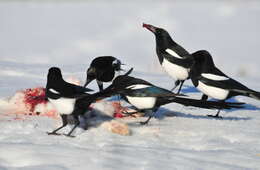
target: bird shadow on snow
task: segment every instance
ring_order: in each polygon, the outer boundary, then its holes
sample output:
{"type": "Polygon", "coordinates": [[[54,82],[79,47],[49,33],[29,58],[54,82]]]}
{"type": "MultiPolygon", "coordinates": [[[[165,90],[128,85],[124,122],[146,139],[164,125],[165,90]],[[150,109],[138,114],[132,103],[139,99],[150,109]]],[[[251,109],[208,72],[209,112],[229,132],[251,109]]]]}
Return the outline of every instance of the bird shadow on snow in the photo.
{"type": "Polygon", "coordinates": [[[182,95],[183,94],[190,93],[199,93],[199,90],[198,92],[197,88],[191,86],[187,86],[185,84],[181,90],[182,95]]]}
{"type": "MultiPolygon", "coordinates": [[[[165,118],[166,117],[180,117],[192,119],[200,119],[213,120],[211,119],[224,120],[241,121],[249,120],[253,119],[250,117],[242,117],[228,116],[228,117],[223,114],[220,113],[220,116],[223,116],[223,118],[213,118],[206,115],[198,115],[187,113],[173,111],[165,108],[161,107],[157,112],[155,116],[155,119],[157,119],[161,120],[165,118]]],[[[198,112],[200,111],[198,110],[197,110],[198,112]]]]}
{"type": "MultiPolygon", "coordinates": [[[[245,103],[245,104],[241,106],[243,106],[243,108],[235,108],[227,110],[224,110],[225,113],[230,113],[239,110],[241,111],[260,110],[260,107],[258,107],[254,105],[245,103]]],[[[183,86],[186,87],[182,89],[181,92],[182,94],[193,93],[201,93],[195,87],[187,86],[183,86]]],[[[199,116],[188,114],[178,112],[178,116],[180,115],[184,117],[198,118],[202,118],[213,119],[207,116],[199,116]]],[[[241,102],[236,99],[237,98],[232,98],[227,100],[225,101],[227,102],[238,103],[241,102]]],[[[223,117],[223,119],[234,120],[241,120],[241,118],[236,117],[223,117]]],[[[247,120],[252,118],[249,117],[245,117],[247,118],[242,118],[242,120],[247,120]]],[[[223,114],[223,110],[220,114],[222,113],[223,116],[225,116],[225,114],[223,114]]],[[[213,99],[212,101],[214,101],[213,99]]]]}

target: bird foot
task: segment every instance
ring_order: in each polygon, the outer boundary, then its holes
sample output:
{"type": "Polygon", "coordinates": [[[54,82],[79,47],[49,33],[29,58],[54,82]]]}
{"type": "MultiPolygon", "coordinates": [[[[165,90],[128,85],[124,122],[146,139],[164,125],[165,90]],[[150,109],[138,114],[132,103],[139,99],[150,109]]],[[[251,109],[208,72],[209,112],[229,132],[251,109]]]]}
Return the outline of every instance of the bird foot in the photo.
{"type": "Polygon", "coordinates": [[[219,119],[223,119],[223,117],[218,115],[208,115],[206,116],[219,119]]]}
{"type": "Polygon", "coordinates": [[[137,117],[133,114],[139,113],[137,111],[131,112],[126,111],[122,111],[123,114],[133,117],[137,117]]]}
{"type": "Polygon", "coordinates": [[[61,135],[61,134],[54,132],[47,132],[48,135],[57,135],[57,136],[61,135]]]}
{"type": "Polygon", "coordinates": [[[148,121],[143,121],[145,122],[139,122],[141,126],[142,125],[147,125],[148,123],[148,121]]]}

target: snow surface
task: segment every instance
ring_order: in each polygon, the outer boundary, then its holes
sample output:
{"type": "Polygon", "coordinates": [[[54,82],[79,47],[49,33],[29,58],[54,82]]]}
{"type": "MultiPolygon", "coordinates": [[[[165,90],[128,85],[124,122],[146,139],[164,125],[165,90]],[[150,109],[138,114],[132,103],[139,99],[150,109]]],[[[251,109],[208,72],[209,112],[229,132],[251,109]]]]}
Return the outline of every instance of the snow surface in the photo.
{"type": "MultiPolygon", "coordinates": [[[[104,1],[78,1],[74,2],[50,1],[45,2],[31,1],[24,2],[20,1],[9,2],[4,0],[0,4],[0,77],[0,144],[0,170],[60,170],[73,169],[77,170],[94,169],[147,169],[151,170],[164,169],[260,169],[260,101],[244,97],[237,97],[231,101],[247,102],[246,108],[238,110],[222,111],[223,120],[208,118],[206,114],[215,114],[217,110],[205,110],[173,104],[169,104],[160,108],[156,118],[151,120],[150,124],[146,126],[140,126],[138,122],[147,118],[126,119],[119,120],[128,124],[131,131],[131,136],[122,136],[109,132],[101,126],[92,126],[87,132],[77,128],[76,138],[70,138],[63,136],[49,136],[45,133],[59,126],[60,122],[51,118],[32,116],[17,120],[11,115],[5,117],[6,98],[14,95],[16,91],[33,87],[45,86],[48,67],[53,66],[60,66],[65,77],[73,76],[79,78],[83,85],[86,69],[93,57],[101,55],[114,55],[129,67],[134,66],[135,70],[133,75],[147,80],[164,88],[171,89],[174,84],[173,80],[161,71],[155,51],[154,36],[148,31],[142,28],[142,22],[156,25],[166,28],[177,42],[191,52],[201,49],[208,49],[213,55],[216,65],[229,75],[253,89],[260,91],[259,63],[260,25],[259,21],[260,11],[260,1],[255,1],[152,1],[112,2],[108,3],[104,1]]],[[[182,92],[194,98],[199,98],[201,94],[187,81],[182,92]]],[[[91,83],[89,87],[97,90],[97,84],[91,83]]],[[[67,127],[64,131],[69,131],[71,127],[67,127]]]]}

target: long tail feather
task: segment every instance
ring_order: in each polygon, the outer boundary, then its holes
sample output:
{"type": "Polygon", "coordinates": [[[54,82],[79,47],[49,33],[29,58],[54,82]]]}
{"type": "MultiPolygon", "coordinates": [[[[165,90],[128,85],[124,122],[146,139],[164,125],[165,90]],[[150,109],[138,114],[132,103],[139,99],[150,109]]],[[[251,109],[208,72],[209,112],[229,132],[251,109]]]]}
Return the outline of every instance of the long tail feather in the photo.
{"type": "Polygon", "coordinates": [[[202,108],[211,109],[226,109],[239,108],[243,108],[243,106],[241,106],[245,103],[235,103],[229,102],[211,101],[205,101],[193,99],[184,98],[180,97],[174,97],[170,98],[165,99],[167,100],[162,100],[162,103],[159,104],[167,104],[173,102],[181,104],[186,106],[190,106],[202,108]]]}
{"type": "Polygon", "coordinates": [[[247,88],[246,90],[241,90],[235,89],[231,90],[236,93],[238,94],[236,95],[241,95],[253,98],[257,100],[260,100],[260,92],[255,91],[247,88]]]}
{"type": "Polygon", "coordinates": [[[258,100],[260,100],[260,92],[253,91],[249,93],[248,96],[258,100]]]}

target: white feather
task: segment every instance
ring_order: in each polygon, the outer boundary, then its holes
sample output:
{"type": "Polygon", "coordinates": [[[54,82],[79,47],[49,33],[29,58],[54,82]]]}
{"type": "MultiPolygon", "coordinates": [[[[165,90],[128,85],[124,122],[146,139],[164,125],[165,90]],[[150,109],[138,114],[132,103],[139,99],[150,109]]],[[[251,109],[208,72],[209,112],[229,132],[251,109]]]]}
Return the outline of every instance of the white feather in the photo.
{"type": "Polygon", "coordinates": [[[120,61],[116,59],[112,62],[112,65],[116,65],[119,64],[120,61]]]}
{"type": "MultiPolygon", "coordinates": [[[[130,103],[134,106],[139,109],[148,109],[153,108],[154,104],[155,106],[156,98],[154,97],[138,97],[126,96],[127,100],[128,98],[129,103],[130,103]]],[[[134,85],[132,85],[127,87],[127,88],[136,89],[140,89],[148,87],[152,87],[150,85],[138,84],[134,85]]]]}
{"type": "Polygon", "coordinates": [[[51,88],[48,90],[55,94],[61,94],[59,92],[51,88]]]}
{"type": "Polygon", "coordinates": [[[74,105],[76,100],[75,99],[65,98],[61,98],[54,100],[56,99],[49,99],[51,98],[47,99],[53,104],[59,114],[71,114],[74,109],[74,105]]]}
{"type": "Polygon", "coordinates": [[[166,49],[165,51],[169,54],[173,56],[174,57],[181,59],[184,59],[180,56],[174,51],[170,49],[166,49]]]}
{"type": "Polygon", "coordinates": [[[199,80],[197,88],[202,92],[208,96],[213,98],[215,99],[222,100],[226,99],[229,93],[229,90],[227,90],[215,87],[209,86],[205,84],[200,81],[199,80]]]}
{"type": "Polygon", "coordinates": [[[189,74],[189,69],[183,67],[172,63],[168,61],[168,60],[164,58],[162,64],[162,66],[164,69],[170,76],[179,80],[186,80],[188,78],[189,74]]]}
{"type": "Polygon", "coordinates": [[[136,108],[141,109],[149,109],[154,107],[156,100],[156,98],[154,97],[134,97],[126,96],[127,100],[128,98],[129,103],[136,107],[136,108]]]}
{"type": "Polygon", "coordinates": [[[212,80],[219,81],[224,80],[228,80],[229,78],[228,77],[216,75],[208,73],[202,73],[201,75],[205,78],[212,80]]]}
{"type": "Polygon", "coordinates": [[[140,89],[148,87],[152,87],[150,85],[138,84],[134,85],[132,85],[127,87],[129,90],[129,88],[134,89],[140,89]]]}

